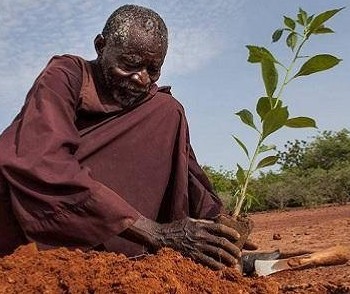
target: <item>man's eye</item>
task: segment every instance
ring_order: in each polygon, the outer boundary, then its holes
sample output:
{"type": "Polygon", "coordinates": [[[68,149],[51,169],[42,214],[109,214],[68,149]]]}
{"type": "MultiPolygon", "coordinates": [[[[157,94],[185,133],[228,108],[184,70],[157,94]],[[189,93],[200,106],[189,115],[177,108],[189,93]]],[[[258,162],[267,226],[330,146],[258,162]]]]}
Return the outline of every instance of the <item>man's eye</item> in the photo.
{"type": "Polygon", "coordinates": [[[148,71],[150,75],[155,75],[159,73],[159,68],[151,67],[152,68],[148,68],[148,71]]]}
{"type": "Polygon", "coordinates": [[[124,63],[123,66],[124,69],[128,71],[134,71],[139,69],[141,67],[137,64],[131,63],[124,63]]]}

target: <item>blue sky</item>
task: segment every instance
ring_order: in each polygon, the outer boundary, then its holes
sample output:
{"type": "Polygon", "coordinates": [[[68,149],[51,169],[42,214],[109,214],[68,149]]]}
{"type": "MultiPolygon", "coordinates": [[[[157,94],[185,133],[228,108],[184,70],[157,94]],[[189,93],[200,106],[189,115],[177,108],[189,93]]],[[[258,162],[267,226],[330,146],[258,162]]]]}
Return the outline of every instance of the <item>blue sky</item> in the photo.
{"type": "MultiPolygon", "coordinates": [[[[291,53],[281,45],[271,44],[271,33],[283,24],[283,15],[294,17],[300,7],[312,14],[349,5],[348,0],[335,1],[293,0],[224,0],[124,1],[98,0],[75,0],[65,1],[43,0],[0,0],[0,131],[6,128],[21,107],[26,94],[34,80],[52,55],[68,53],[82,56],[88,59],[95,59],[93,39],[102,29],[106,19],[115,8],[126,3],[133,3],[150,7],[157,11],[166,21],[170,34],[170,47],[159,84],[172,86],[173,94],[185,107],[190,127],[191,141],[200,163],[231,170],[239,163],[244,166],[246,161],[243,154],[233,141],[231,135],[238,135],[251,149],[255,142],[256,135],[244,127],[234,113],[244,108],[253,110],[257,99],[264,93],[259,66],[246,62],[247,52],[245,45],[252,44],[268,47],[280,61],[288,61],[291,53]]],[[[350,90],[350,7],[348,7],[327,23],[337,34],[314,37],[305,49],[305,54],[330,53],[344,60],[332,70],[296,80],[285,91],[283,99],[288,106],[291,116],[309,116],[315,118],[319,129],[286,129],[271,137],[267,143],[273,143],[280,147],[288,140],[301,139],[310,140],[318,131],[349,128],[350,90]]]]}

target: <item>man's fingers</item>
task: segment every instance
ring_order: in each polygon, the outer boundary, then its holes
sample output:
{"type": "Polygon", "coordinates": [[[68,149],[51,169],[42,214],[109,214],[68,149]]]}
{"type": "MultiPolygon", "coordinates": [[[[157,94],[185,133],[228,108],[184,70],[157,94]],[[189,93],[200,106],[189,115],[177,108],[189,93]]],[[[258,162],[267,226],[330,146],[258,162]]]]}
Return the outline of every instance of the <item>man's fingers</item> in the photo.
{"type": "Polygon", "coordinates": [[[234,244],[240,237],[239,233],[234,229],[225,225],[208,221],[204,222],[200,221],[200,225],[204,231],[202,231],[201,239],[205,241],[205,243],[222,249],[227,252],[232,256],[236,258],[241,258],[241,252],[239,248],[234,244]]]}
{"type": "Polygon", "coordinates": [[[215,259],[218,262],[227,266],[231,266],[235,265],[239,262],[238,261],[236,256],[233,256],[223,249],[207,244],[200,244],[198,247],[200,251],[210,257],[215,259]]]}
{"type": "Polygon", "coordinates": [[[192,251],[190,255],[191,257],[191,258],[204,265],[205,265],[214,270],[219,270],[224,268],[225,266],[224,264],[217,261],[213,258],[201,252],[197,251],[193,252],[192,251]]]}
{"type": "Polygon", "coordinates": [[[212,224],[208,224],[204,227],[206,227],[207,231],[214,235],[219,236],[225,237],[227,239],[232,242],[234,242],[240,239],[240,234],[234,229],[225,225],[218,223],[210,223],[212,224]]]}
{"type": "Polygon", "coordinates": [[[252,241],[248,239],[243,246],[243,249],[248,250],[256,250],[258,249],[258,245],[252,241]]]}
{"type": "Polygon", "coordinates": [[[220,248],[227,252],[232,256],[233,256],[237,259],[241,257],[241,252],[239,248],[233,243],[229,241],[226,238],[222,237],[218,237],[213,235],[209,235],[207,239],[207,243],[213,245],[218,248],[220,248]]]}

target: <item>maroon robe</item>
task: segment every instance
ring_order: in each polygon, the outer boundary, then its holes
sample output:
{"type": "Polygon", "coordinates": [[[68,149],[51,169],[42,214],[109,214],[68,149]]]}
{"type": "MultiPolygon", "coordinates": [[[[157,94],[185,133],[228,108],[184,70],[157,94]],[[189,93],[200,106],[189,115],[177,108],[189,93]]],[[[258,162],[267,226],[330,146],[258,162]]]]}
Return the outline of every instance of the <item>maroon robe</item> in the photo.
{"type": "Polygon", "coordinates": [[[148,96],[127,112],[109,101],[104,101],[96,87],[91,64],[77,56],[65,55],[54,57],[36,80],[27,96],[25,104],[20,113],[0,137],[0,254],[7,254],[17,246],[32,240],[43,248],[62,246],[73,248],[89,249],[104,243],[107,249],[131,255],[140,253],[142,247],[116,236],[137,220],[140,215],[164,223],[190,216],[196,218],[207,218],[215,216],[220,210],[221,202],[214,194],[206,177],[197,162],[189,141],[188,128],[183,108],[179,102],[172,97],[168,88],[158,88],[154,83],[148,96]]]}

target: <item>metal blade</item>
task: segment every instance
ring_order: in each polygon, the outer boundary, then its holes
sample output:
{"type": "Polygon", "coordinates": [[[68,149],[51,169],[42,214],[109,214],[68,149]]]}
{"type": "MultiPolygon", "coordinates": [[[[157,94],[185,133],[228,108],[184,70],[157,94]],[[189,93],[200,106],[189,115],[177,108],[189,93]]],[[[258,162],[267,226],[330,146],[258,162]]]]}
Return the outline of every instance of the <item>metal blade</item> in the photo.
{"type": "Polygon", "coordinates": [[[281,259],[279,260],[255,260],[255,271],[258,276],[265,276],[284,270],[292,269],[291,268],[288,263],[288,259],[281,259]]]}

